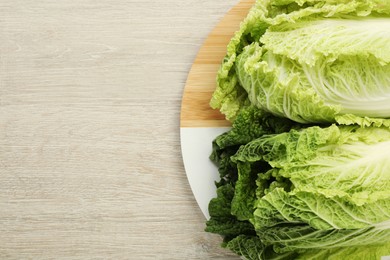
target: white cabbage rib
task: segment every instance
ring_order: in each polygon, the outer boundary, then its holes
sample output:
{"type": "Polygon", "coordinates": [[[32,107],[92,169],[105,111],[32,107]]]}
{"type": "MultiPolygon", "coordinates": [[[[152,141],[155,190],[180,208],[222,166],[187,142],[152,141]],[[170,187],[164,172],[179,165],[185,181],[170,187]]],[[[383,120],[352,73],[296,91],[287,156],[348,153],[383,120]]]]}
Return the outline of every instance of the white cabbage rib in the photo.
{"type": "Polygon", "coordinates": [[[339,105],[342,107],[341,112],[345,114],[349,113],[362,116],[383,117],[390,117],[390,64],[381,65],[372,57],[349,56],[343,57],[334,62],[319,61],[315,66],[302,65],[303,69],[308,80],[313,88],[316,92],[326,104],[339,105]]]}
{"type": "Polygon", "coordinates": [[[342,107],[340,112],[345,114],[349,113],[362,116],[383,117],[390,117],[390,50],[390,18],[371,18],[345,19],[327,19],[289,24],[284,24],[270,29],[261,39],[267,49],[278,55],[282,55],[298,62],[302,67],[306,77],[311,85],[327,105],[338,105],[342,107]]]}

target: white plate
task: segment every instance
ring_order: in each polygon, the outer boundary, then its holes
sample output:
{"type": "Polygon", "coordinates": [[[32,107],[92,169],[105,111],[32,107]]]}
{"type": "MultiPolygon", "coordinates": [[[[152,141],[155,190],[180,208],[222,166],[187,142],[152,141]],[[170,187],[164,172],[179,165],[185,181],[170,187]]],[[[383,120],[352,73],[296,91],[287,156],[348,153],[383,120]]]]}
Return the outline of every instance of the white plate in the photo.
{"type": "Polygon", "coordinates": [[[205,217],[209,220],[208,204],[212,198],[216,197],[216,192],[215,181],[220,179],[217,168],[211,161],[209,157],[212,151],[212,142],[214,138],[230,129],[229,127],[182,127],[180,130],[182,155],[187,176],[190,185],[193,193],[198,204],[205,217]]]}

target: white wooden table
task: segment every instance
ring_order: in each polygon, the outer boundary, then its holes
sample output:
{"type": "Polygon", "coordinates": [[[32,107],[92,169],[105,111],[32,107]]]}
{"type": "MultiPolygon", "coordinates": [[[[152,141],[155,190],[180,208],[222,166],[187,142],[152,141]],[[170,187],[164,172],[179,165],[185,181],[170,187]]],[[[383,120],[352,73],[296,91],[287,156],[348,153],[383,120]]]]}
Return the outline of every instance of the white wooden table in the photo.
{"type": "Polygon", "coordinates": [[[203,41],[218,21],[239,0],[168,0],[164,1],[112,0],[97,1],[93,0],[0,0],[0,259],[238,259],[220,247],[221,238],[204,232],[204,218],[193,197],[184,170],[180,151],[179,118],[182,90],[191,65],[203,41]]]}

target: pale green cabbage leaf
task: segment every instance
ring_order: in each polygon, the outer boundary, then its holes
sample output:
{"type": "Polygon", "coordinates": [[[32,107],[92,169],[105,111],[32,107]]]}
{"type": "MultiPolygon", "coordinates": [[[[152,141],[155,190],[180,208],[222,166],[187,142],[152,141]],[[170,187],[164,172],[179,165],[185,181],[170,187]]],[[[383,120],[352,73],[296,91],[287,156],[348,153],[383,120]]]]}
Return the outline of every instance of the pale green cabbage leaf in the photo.
{"type": "Polygon", "coordinates": [[[227,50],[227,54],[218,74],[217,87],[210,102],[212,107],[220,109],[232,122],[242,108],[253,104],[276,115],[286,117],[301,123],[314,123],[335,122],[345,114],[351,120],[350,114],[355,115],[358,123],[363,118],[383,118],[390,117],[390,25],[390,1],[289,1],[279,1],[263,0],[256,3],[229,44],[227,50]]]}
{"type": "Polygon", "coordinates": [[[216,161],[222,162],[229,157],[228,167],[220,167],[222,180],[218,189],[218,197],[210,203],[211,218],[208,222],[208,231],[224,235],[225,239],[224,246],[249,259],[353,259],[352,256],[370,260],[390,253],[390,163],[388,159],[390,152],[390,128],[384,125],[362,127],[357,125],[304,126],[285,119],[274,117],[249,106],[239,114],[232,129],[215,140],[216,161]],[[226,188],[230,193],[221,193],[226,188]]]}

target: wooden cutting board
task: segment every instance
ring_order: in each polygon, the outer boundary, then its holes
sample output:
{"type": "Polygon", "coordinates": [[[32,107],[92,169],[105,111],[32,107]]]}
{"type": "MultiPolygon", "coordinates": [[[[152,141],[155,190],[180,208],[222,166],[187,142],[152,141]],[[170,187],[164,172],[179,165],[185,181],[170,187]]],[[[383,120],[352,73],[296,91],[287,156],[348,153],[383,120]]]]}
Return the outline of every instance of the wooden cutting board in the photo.
{"type": "Polygon", "coordinates": [[[200,50],[193,64],[188,76],[183,95],[181,111],[180,127],[221,127],[230,126],[230,122],[226,121],[223,115],[217,110],[210,109],[209,102],[216,86],[216,74],[226,53],[226,47],[235,32],[239,29],[240,23],[246,16],[249,10],[255,2],[255,0],[242,0],[228,12],[225,16],[209,35],[200,50]]]}

